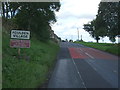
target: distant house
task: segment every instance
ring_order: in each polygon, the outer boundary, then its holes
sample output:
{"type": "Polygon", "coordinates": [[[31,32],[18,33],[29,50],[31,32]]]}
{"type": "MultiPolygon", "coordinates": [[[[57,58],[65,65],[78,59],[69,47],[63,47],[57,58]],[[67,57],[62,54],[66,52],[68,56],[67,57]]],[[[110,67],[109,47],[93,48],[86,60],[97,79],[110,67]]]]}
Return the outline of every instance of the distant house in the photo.
{"type": "Polygon", "coordinates": [[[52,29],[50,31],[50,38],[54,40],[55,42],[59,43],[61,40],[61,38],[60,38],[56,35],[52,29]]]}
{"type": "Polygon", "coordinates": [[[52,30],[50,30],[50,38],[55,38],[54,35],[54,31],[52,30]]]}

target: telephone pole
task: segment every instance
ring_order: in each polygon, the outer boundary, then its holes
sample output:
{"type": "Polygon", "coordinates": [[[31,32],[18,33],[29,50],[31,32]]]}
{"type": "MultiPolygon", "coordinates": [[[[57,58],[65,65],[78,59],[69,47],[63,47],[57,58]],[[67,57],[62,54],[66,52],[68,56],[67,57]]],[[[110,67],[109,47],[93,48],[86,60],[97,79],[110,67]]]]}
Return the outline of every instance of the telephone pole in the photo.
{"type": "Polygon", "coordinates": [[[79,29],[77,27],[78,37],[78,41],[79,39],[79,29]]]}
{"type": "Polygon", "coordinates": [[[82,34],[81,36],[81,42],[82,40],[82,34]]]}

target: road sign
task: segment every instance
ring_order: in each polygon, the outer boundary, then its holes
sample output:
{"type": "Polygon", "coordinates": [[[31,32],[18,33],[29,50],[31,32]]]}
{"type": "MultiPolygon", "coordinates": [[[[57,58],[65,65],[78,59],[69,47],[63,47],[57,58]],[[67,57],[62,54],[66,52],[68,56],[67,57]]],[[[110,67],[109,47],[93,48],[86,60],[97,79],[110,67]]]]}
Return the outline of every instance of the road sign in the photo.
{"type": "Polygon", "coordinates": [[[10,47],[17,48],[30,48],[30,40],[12,40],[11,38],[10,43],[10,47]]]}
{"type": "Polygon", "coordinates": [[[11,33],[11,38],[16,39],[30,39],[30,31],[26,31],[16,30],[12,30],[11,33]]]}

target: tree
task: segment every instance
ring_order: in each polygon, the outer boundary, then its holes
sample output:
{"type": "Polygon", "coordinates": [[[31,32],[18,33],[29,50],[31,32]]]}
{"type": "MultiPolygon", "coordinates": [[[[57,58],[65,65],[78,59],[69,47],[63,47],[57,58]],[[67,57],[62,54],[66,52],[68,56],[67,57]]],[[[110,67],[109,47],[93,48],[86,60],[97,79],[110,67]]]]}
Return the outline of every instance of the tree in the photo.
{"type": "Polygon", "coordinates": [[[96,29],[95,24],[95,20],[91,21],[90,23],[86,24],[84,24],[84,28],[83,29],[87,31],[88,33],[89,31],[89,33],[97,42],[98,43],[100,39],[99,36],[100,36],[98,31],[96,29]]]}
{"type": "Polygon", "coordinates": [[[5,4],[4,6],[5,3],[3,1],[2,6],[2,15],[4,19],[5,17],[5,4]]]}
{"type": "MultiPolygon", "coordinates": [[[[5,6],[3,6],[4,8],[2,9],[8,10],[8,11],[10,14],[10,18],[8,19],[14,20],[14,22],[18,25],[18,29],[30,30],[32,32],[36,34],[36,35],[39,39],[44,41],[49,39],[50,37],[50,33],[49,28],[51,24],[56,22],[55,11],[58,11],[60,8],[60,3],[58,2],[18,2],[20,3],[16,2],[10,2],[8,3],[6,4],[8,5],[2,4],[5,6]]],[[[5,11],[4,13],[6,13],[5,11]]]]}
{"type": "MultiPolygon", "coordinates": [[[[105,31],[106,35],[106,37],[107,35],[112,42],[114,37],[115,38],[118,34],[119,36],[120,32],[117,31],[119,31],[118,28],[118,4],[120,3],[116,2],[102,2],[99,4],[99,8],[98,13],[96,19],[97,20],[99,21],[97,23],[98,25],[100,20],[101,23],[102,20],[101,26],[102,24],[105,31]],[[99,20],[97,19],[101,19],[99,20]]],[[[99,27],[101,27],[100,25],[99,27]]]]}
{"type": "Polygon", "coordinates": [[[19,2],[13,3],[15,2],[9,2],[9,4],[8,2],[9,6],[10,18],[13,18],[17,12],[17,11],[20,6],[19,4],[21,4],[19,2]]]}
{"type": "Polygon", "coordinates": [[[2,2],[2,5],[3,17],[7,19],[14,17],[17,9],[19,8],[19,3],[17,1],[16,3],[12,2],[2,2]]]}
{"type": "Polygon", "coordinates": [[[118,27],[118,15],[119,17],[118,12],[119,7],[120,9],[120,5],[118,8],[118,2],[101,2],[99,5],[98,14],[96,15],[96,19],[95,19],[88,24],[84,24],[84,29],[89,32],[91,36],[97,40],[97,43],[100,38],[98,37],[103,37],[108,36],[111,41],[114,42],[115,42],[115,38],[118,34],[119,36],[120,34],[118,27]],[[94,30],[93,28],[94,26],[94,30]]]}

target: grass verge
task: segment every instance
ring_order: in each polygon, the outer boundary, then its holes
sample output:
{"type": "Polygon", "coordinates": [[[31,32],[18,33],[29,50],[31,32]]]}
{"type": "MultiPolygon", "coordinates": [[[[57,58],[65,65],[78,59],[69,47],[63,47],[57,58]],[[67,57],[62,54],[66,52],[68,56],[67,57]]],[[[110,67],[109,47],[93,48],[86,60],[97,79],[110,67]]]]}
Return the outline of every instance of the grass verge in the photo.
{"type": "Polygon", "coordinates": [[[90,47],[94,48],[107,52],[115,55],[120,56],[120,44],[104,43],[100,43],[86,42],[74,42],[77,43],[90,47]]]}
{"type": "Polygon", "coordinates": [[[3,33],[2,37],[3,35],[2,41],[3,39],[2,48],[2,58],[2,84],[3,88],[36,88],[43,84],[45,81],[48,73],[50,69],[53,65],[55,61],[56,56],[59,49],[59,45],[51,41],[45,43],[41,42],[35,38],[31,38],[31,47],[29,48],[22,48],[21,51],[21,55],[19,60],[17,52],[18,50],[18,48],[10,48],[9,41],[10,43],[10,35],[4,32],[3,33]]]}

